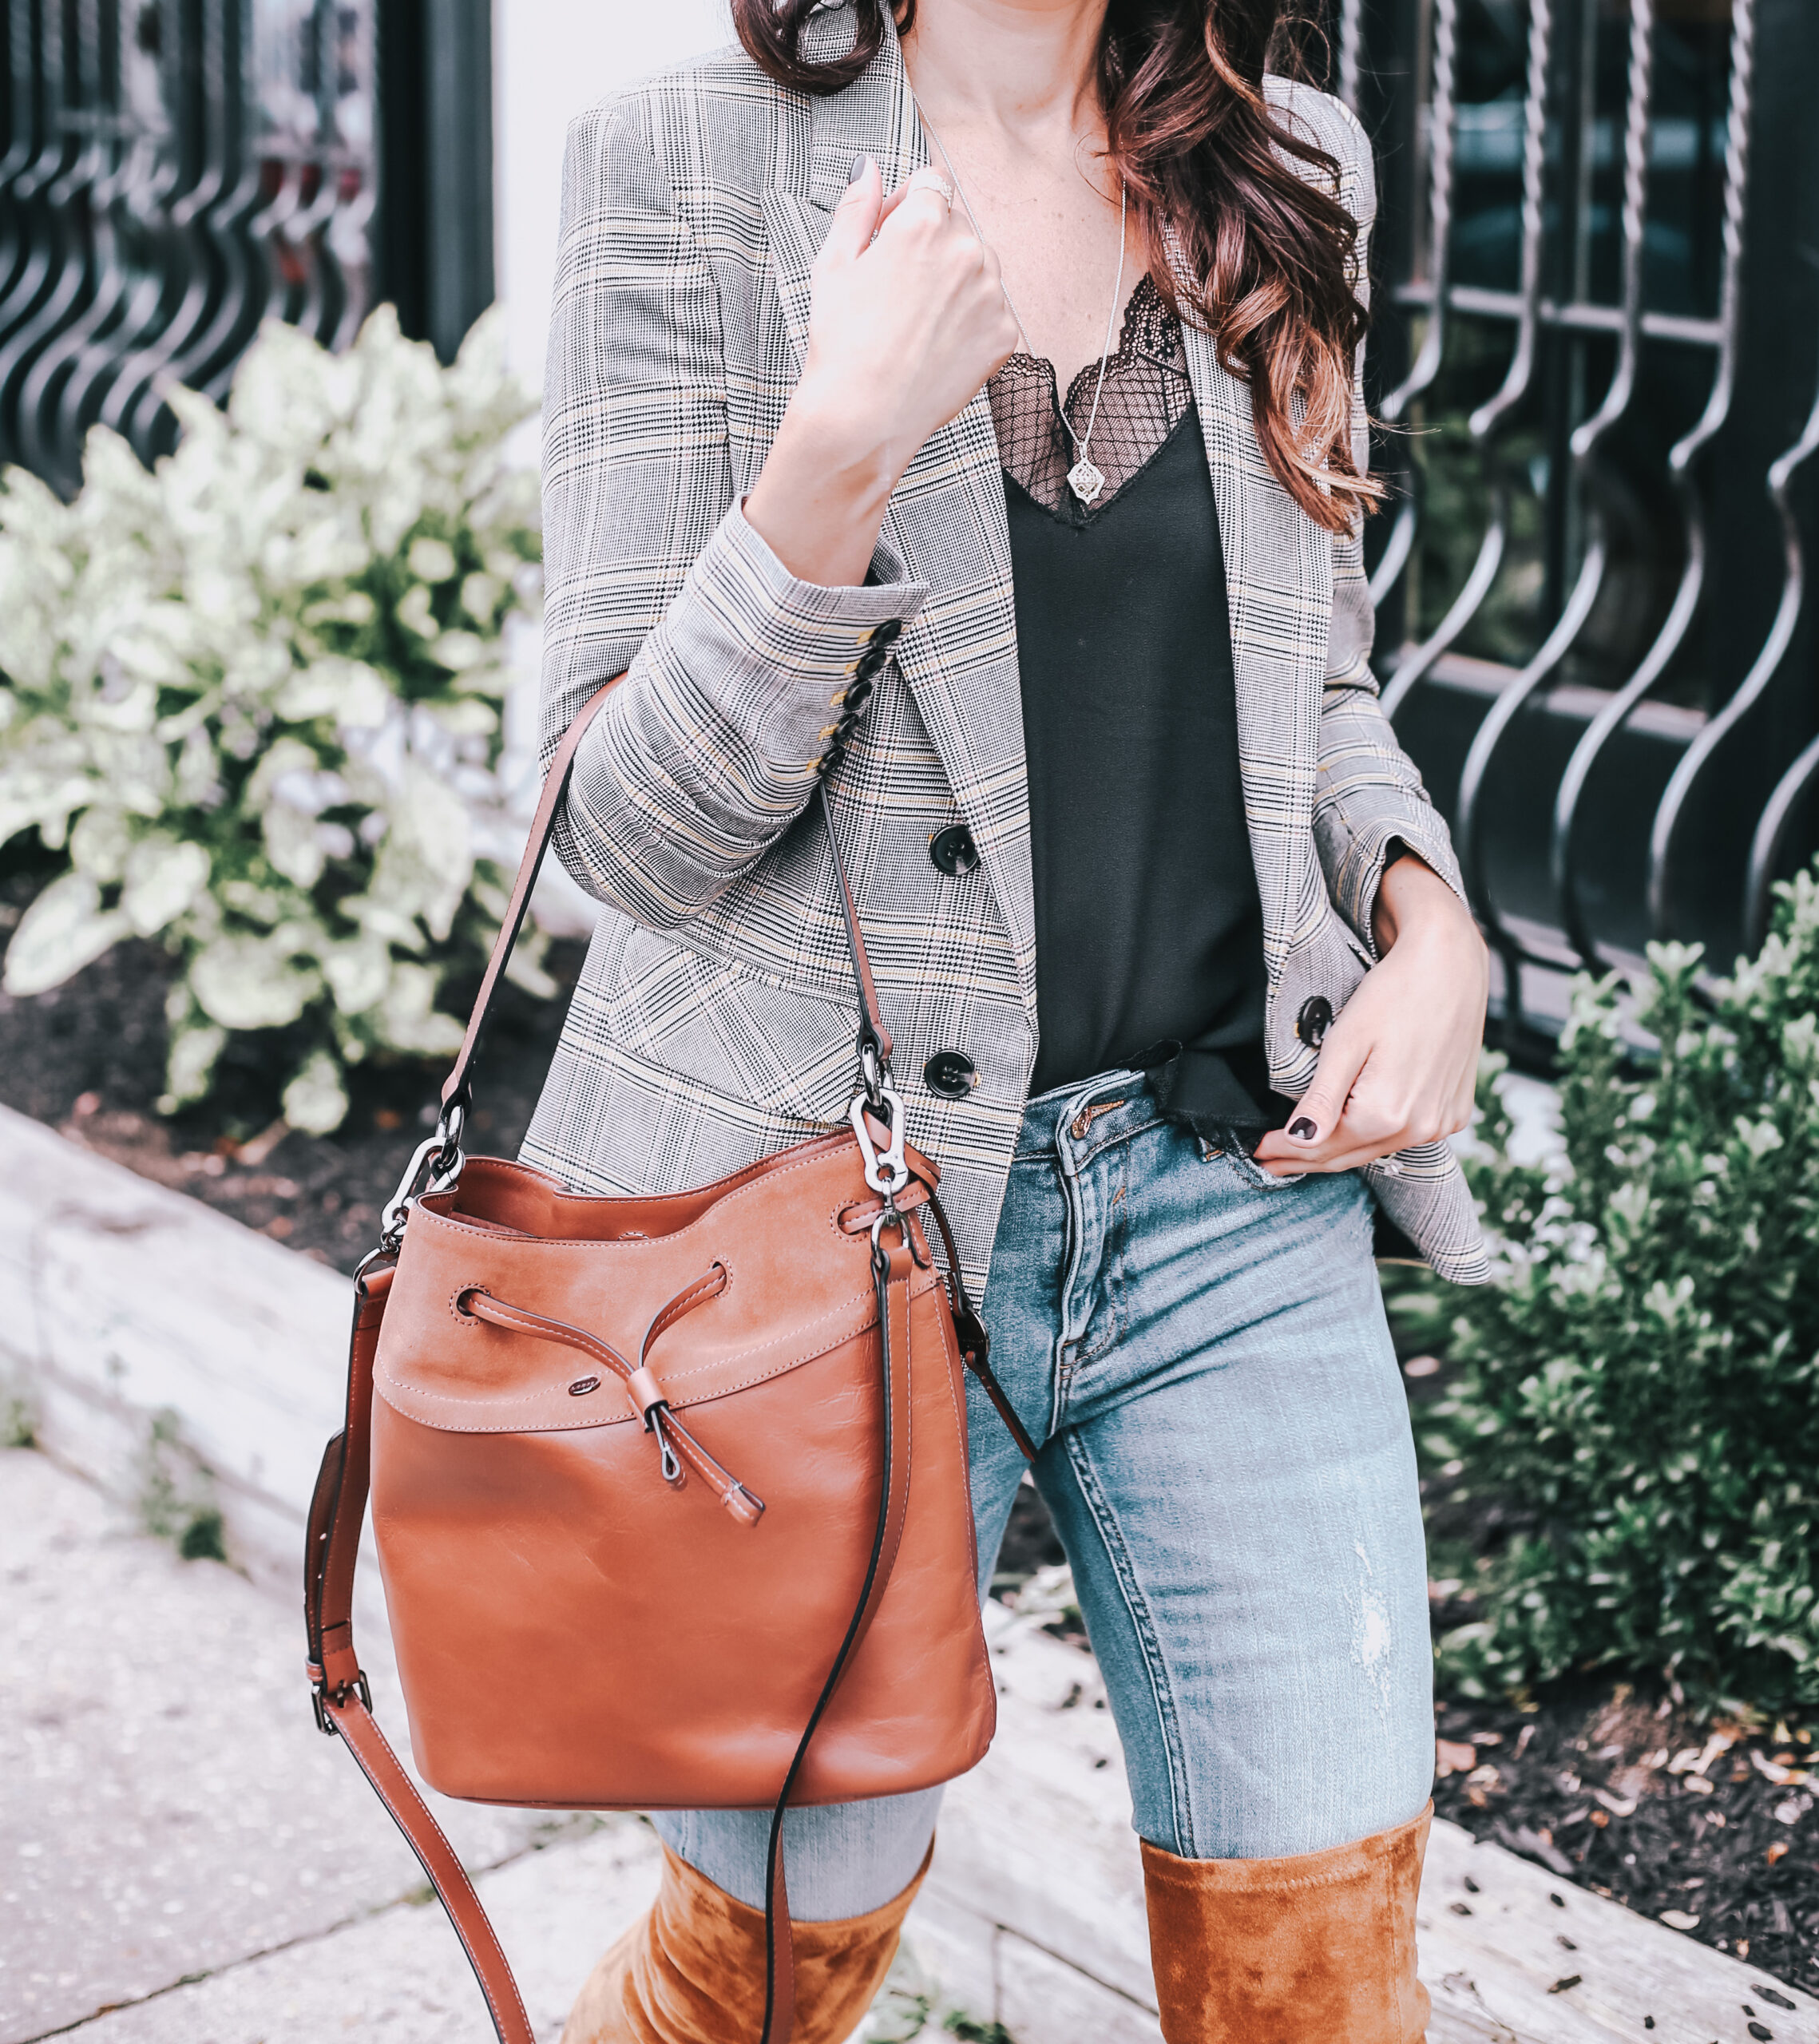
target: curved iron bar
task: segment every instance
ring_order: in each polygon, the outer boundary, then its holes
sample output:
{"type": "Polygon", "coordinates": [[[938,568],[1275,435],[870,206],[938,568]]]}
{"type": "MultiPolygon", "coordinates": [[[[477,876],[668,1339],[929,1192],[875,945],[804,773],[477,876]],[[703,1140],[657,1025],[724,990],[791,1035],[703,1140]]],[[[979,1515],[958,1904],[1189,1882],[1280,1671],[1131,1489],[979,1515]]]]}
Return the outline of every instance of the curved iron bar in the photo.
{"type": "Polygon", "coordinates": [[[368,162],[357,165],[361,182],[355,197],[339,211],[328,231],[342,279],[343,303],[339,322],[327,344],[337,353],[352,344],[371,306],[371,225],[377,209],[378,192],[374,166],[368,162]],[[357,263],[349,259],[351,252],[357,252],[360,259],[357,263]],[[346,248],[334,245],[345,240],[346,248]]]}
{"type": "Polygon", "coordinates": [[[99,410],[96,394],[102,395],[147,335],[162,330],[172,284],[168,266],[171,204],[183,176],[171,115],[179,88],[179,24],[176,0],[160,0],[162,61],[136,60],[124,7],[119,10],[119,72],[122,122],[137,131],[125,144],[118,197],[117,239],[129,250],[135,241],[143,253],[134,282],[134,263],[125,252],[115,257],[122,303],[118,319],[104,335],[96,322],[77,355],[56,406],[56,440],[65,447],[80,446],[86,426],[99,410]],[[148,103],[135,106],[134,70],[152,91],[148,103]]]}
{"type": "MultiPolygon", "coordinates": [[[[1428,209],[1433,302],[1421,348],[1404,381],[1383,399],[1379,416],[1385,426],[1401,426],[1413,405],[1436,382],[1444,355],[1452,262],[1452,217],[1456,164],[1457,0],[1434,0],[1433,85],[1429,113],[1429,166],[1428,209]]],[[[1372,603],[1380,609],[1407,567],[1418,535],[1419,512],[1413,492],[1406,489],[1389,540],[1369,588],[1372,603]]],[[[1412,481],[1412,465],[1405,459],[1401,469],[1405,484],[1412,481]]]]}
{"type": "Polygon", "coordinates": [[[1758,821],[1752,841],[1746,879],[1744,919],[1744,956],[1754,957],[1760,949],[1768,933],[1770,915],[1769,898],[1785,838],[1801,799],[1819,780],[1819,737],[1810,743],[1775,787],[1758,821]]]}
{"type": "Polygon", "coordinates": [[[32,162],[45,129],[38,112],[38,72],[34,63],[37,10],[29,0],[12,0],[9,20],[9,58],[13,103],[9,148],[0,159],[0,223],[3,223],[3,237],[0,237],[0,297],[10,290],[25,256],[26,239],[12,188],[32,162]]]}
{"type": "Polygon", "coordinates": [[[377,209],[378,184],[371,123],[365,124],[363,134],[349,137],[342,115],[351,95],[371,106],[375,97],[377,21],[371,5],[339,18],[343,39],[335,48],[336,73],[330,123],[339,151],[335,168],[337,205],[322,236],[324,248],[335,268],[342,302],[334,332],[323,337],[331,349],[338,351],[352,343],[371,304],[372,275],[371,224],[377,209]]]}
{"type": "MultiPolygon", "coordinates": [[[[1819,397],[1799,440],[1769,470],[1768,493],[1781,521],[1784,548],[1784,586],[1777,612],[1762,651],[1729,702],[1698,734],[1676,765],[1655,813],[1651,834],[1647,901],[1651,933],[1658,938],[1667,934],[1666,881],[1674,841],[1689,798],[1708,762],[1729,734],[1761,698],[1781,669],[1798,628],[1807,596],[1807,568],[1804,535],[1790,495],[1793,481],[1801,469],[1819,452],[1819,397]]],[[[1757,829],[1758,846],[1777,799],[1799,770],[1798,762],[1773,794],[1757,829]]],[[[1754,846],[1747,887],[1758,885],[1754,846]]]]}
{"type": "MultiPolygon", "coordinates": [[[[1527,952],[1497,911],[1484,869],[1481,839],[1484,788],[1497,750],[1522,708],[1553,678],[1582,632],[1601,592],[1609,561],[1608,523],[1594,501],[1593,537],[1560,619],[1533,659],[1500,692],[1472,739],[1461,773],[1456,836],[1461,867],[1475,909],[1508,962],[1520,962],[1527,952]]],[[[1571,439],[1574,486],[1588,495],[1605,443],[1628,410],[1635,394],[1641,340],[1643,239],[1649,180],[1648,135],[1653,94],[1654,0],[1631,0],[1623,214],[1623,302],[1618,362],[1603,402],[1595,414],[1576,428],[1571,439]]],[[[1510,999],[1520,1012],[1520,974],[1512,974],[1510,999]]]]}
{"type": "MultiPolygon", "coordinates": [[[[231,185],[199,211],[196,224],[225,271],[211,318],[206,300],[197,317],[208,319],[200,333],[186,335],[161,362],[151,365],[124,430],[142,451],[155,446],[167,408],[164,392],[174,384],[196,387],[218,397],[224,388],[242,346],[264,303],[255,277],[261,257],[252,244],[251,224],[264,200],[263,165],[256,145],[246,132],[251,117],[242,116],[238,137],[228,134],[229,114],[224,113],[224,149],[239,141],[240,173],[231,185]]],[[[240,57],[237,75],[230,72],[224,46],[220,61],[224,109],[250,103],[255,36],[251,0],[239,0],[240,57]]]]}
{"type": "MultiPolygon", "coordinates": [[[[44,188],[44,206],[50,229],[45,258],[53,269],[50,289],[0,347],[0,419],[12,426],[11,442],[29,460],[35,440],[22,392],[14,411],[14,385],[29,376],[39,349],[62,331],[93,280],[85,199],[106,172],[105,144],[97,113],[100,100],[99,23],[96,0],[78,0],[73,77],[64,69],[65,102],[52,118],[61,140],[74,153],[44,188]]],[[[57,10],[54,0],[46,11],[46,30],[57,10]]]]}
{"type": "Polygon", "coordinates": [[[1508,475],[1494,453],[1494,439],[1528,394],[1536,365],[1545,239],[1546,117],[1554,17],[1552,0],[1532,0],[1524,95],[1520,307],[1512,357],[1502,387],[1471,415],[1468,427],[1492,493],[1492,513],[1475,563],[1461,590],[1433,634],[1400,664],[1383,692],[1382,712],[1393,719],[1408,696],[1457,640],[1488,598],[1502,569],[1512,513],[1508,475]]]}
{"type": "MultiPolygon", "coordinates": [[[[78,35],[89,64],[90,91],[87,119],[93,137],[90,176],[81,184],[72,180],[68,203],[89,221],[89,303],[82,312],[44,343],[26,373],[19,395],[20,441],[29,465],[40,473],[73,486],[80,481],[80,450],[61,431],[60,388],[63,373],[90,343],[113,327],[129,295],[129,275],[120,252],[116,210],[132,188],[141,145],[117,97],[109,103],[101,0],[78,0],[78,35]]],[[[111,11],[115,37],[113,77],[124,77],[127,10],[116,5],[111,11]]]]}
{"type": "Polygon", "coordinates": [[[1681,579],[1664,625],[1632,676],[1589,724],[1571,754],[1557,788],[1550,842],[1550,880],[1562,926],[1578,957],[1594,969],[1611,964],[1594,938],[1572,876],[1576,825],[1587,784],[1601,755],[1636,707],[1651,693],[1686,641],[1702,600],[1708,558],[1708,529],[1705,504],[1694,476],[1698,458],[1727,424],[1734,402],[1741,322],[1742,264],[1746,251],[1746,204],[1753,125],[1755,0],[1734,0],[1719,310],[1720,331],[1710,397],[1698,423],[1669,453],[1668,466],[1680,508],[1687,549],[1681,579]]]}
{"type": "Polygon", "coordinates": [[[333,0],[318,0],[311,29],[315,38],[316,77],[315,128],[308,147],[319,180],[315,192],[292,229],[291,238],[304,260],[305,276],[303,301],[295,320],[299,330],[322,342],[334,291],[339,281],[339,266],[331,241],[334,222],[342,207],[341,177],[344,159],[335,118],[335,102],[341,59],[336,42],[337,10],[333,0]]]}
{"type": "Polygon", "coordinates": [[[331,257],[326,245],[327,231],[339,204],[338,165],[326,155],[303,165],[304,172],[314,168],[318,180],[315,193],[287,225],[285,237],[296,253],[302,271],[301,299],[291,322],[299,331],[319,342],[327,311],[331,257]]]}
{"type": "MultiPolygon", "coordinates": [[[[299,285],[286,275],[286,256],[291,245],[291,226],[305,211],[303,187],[308,162],[297,156],[278,161],[268,151],[264,157],[267,168],[278,170],[278,184],[265,205],[247,223],[247,230],[265,265],[268,314],[293,324],[299,303],[299,285]]],[[[228,363],[206,388],[212,396],[226,389],[234,365],[228,363]]]]}
{"type": "Polygon", "coordinates": [[[225,42],[228,10],[211,5],[201,12],[201,160],[197,177],[188,190],[172,198],[168,211],[169,227],[188,251],[182,295],[161,326],[121,358],[99,409],[99,422],[128,434],[142,458],[149,459],[153,452],[150,434],[136,430],[133,422],[141,399],[200,329],[214,299],[221,259],[210,231],[211,214],[224,195],[232,166],[225,42]]]}
{"type": "Polygon", "coordinates": [[[44,96],[40,146],[13,184],[14,204],[31,205],[36,220],[30,252],[0,307],[0,453],[16,450],[17,440],[8,430],[6,395],[30,331],[48,303],[53,322],[81,289],[81,268],[57,261],[65,238],[65,224],[54,198],[59,183],[80,154],[79,132],[68,120],[70,84],[59,0],[42,0],[40,53],[44,96]]]}

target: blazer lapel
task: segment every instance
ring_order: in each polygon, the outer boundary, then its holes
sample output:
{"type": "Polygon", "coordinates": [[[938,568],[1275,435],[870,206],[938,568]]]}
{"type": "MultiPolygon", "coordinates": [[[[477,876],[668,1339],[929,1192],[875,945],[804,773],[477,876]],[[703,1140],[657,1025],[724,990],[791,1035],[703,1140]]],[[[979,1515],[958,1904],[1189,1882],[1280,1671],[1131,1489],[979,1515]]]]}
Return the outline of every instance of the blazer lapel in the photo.
{"type": "MultiPolygon", "coordinates": [[[[1325,894],[1310,846],[1333,580],[1331,539],[1298,508],[1267,466],[1254,431],[1249,386],[1221,366],[1212,336],[1183,321],[1184,346],[1212,481],[1228,588],[1239,751],[1246,818],[1263,912],[1266,958],[1273,984],[1288,953],[1313,933],[1325,911],[1325,894]]],[[[1168,253],[1183,283],[1178,248],[1168,253]]]]}
{"type": "MultiPolygon", "coordinates": [[[[988,398],[983,390],[921,448],[891,499],[882,528],[878,559],[882,571],[929,584],[929,598],[893,648],[1009,927],[1021,995],[1032,1022],[1036,1016],[1036,961],[1029,818],[1008,525],[997,446],[988,398]]],[[[927,160],[902,57],[887,18],[886,38],[875,60],[852,87],[814,104],[806,158],[779,161],[779,184],[764,195],[763,211],[783,319],[798,377],[806,354],[810,271],[858,153],[878,159],[889,190],[927,160]]]]}

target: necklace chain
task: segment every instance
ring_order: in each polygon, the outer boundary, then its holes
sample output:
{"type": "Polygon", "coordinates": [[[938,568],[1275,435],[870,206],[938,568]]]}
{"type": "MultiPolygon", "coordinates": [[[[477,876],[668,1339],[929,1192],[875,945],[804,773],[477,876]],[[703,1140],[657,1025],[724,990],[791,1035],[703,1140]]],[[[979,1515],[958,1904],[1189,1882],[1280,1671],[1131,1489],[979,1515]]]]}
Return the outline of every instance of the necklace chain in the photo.
{"type": "MultiPolygon", "coordinates": [[[[1076,459],[1066,479],[1080,501],[1090,504],[1104,486],[1104,473],[1089,460],[1088,450],[1104,387],[1122,295],[1122,279],[1125,266],[1127,219],[1127,184],[1120,177],[1120,245],[1114,288],[1094,395],[1084,434],[1076,434],[1057,392],[1056,410],[1075,449],[1076,459]]],[[[982,247],[990,247],[946,147],[918,106],[917,113],[924,129],[938,152],[974,232],[982,247]]],[[[1028,355],[1035,355],[1024,325],[1001,274],[1001,289],[1028,355]]]]}

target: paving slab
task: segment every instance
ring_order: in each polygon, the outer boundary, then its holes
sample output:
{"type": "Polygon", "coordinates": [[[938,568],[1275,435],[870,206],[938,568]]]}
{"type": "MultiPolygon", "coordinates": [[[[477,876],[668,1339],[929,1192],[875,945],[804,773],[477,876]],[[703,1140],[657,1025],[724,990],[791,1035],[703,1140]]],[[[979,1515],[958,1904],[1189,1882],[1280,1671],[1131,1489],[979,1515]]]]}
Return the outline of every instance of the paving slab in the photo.
{"type": "MultiPolygon", "coordinates": [[[[332,1934],[262,1955],[79,2028],[79,2044],[327,2044],[344,2036],[365,2044],[493,2044],[493,2032],[481,1995],[440,1907],[401,1903],[332,1934]]],[[[539,2044],[556,2044],[567,2011],[593,1957],[646,1907],[656,1888],[660,1849],[651,1828],[633,1817],[606,1819],[591,1837],[525,1855],[477,1884],[509,1954],[539,2044]]]]}
{"type": "MultiPolygon", "coordinates": [[[[7,1449],[0,1462],[0,2044],[17,2044],[199,1972],[354,1919],[420,1886],[420,1869],[339,1745],[315,1732],[302,1672],[302,1619],[216,1562],[180,1560],[171,1547],[139,1533],[122,1509],[41,1455],[7,1449]]],[[[436,1802],[463,1858],[488,1865],[561,1832],[545,1817],[436,1802]]],[[[376,1656],[369,1663],[388,1725],[403,1725],[388,1666],[376,1656]]]]}

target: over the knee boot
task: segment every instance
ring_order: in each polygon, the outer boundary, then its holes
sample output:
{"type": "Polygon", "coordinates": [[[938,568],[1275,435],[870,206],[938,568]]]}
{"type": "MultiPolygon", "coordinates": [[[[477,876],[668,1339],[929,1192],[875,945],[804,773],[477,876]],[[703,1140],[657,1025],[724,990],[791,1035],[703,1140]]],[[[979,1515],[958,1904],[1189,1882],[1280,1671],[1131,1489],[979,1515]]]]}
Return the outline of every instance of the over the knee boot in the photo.
{"type": "Polygon", "coordinates": [[[1415,1908],[1433,1805],[1415,1818],[1397,1828],[1327,1850],[1274,1860],[1191,1861],[1143,1843],[1142,1848],[1155,1975],[1165,2044],[1421,2044],[1430,2002],[1416,1974],[1415,1908]]]}
{"type": "MultiPolygon", "coordinates": [[[[765,1914],[729,1895],[665,1846],[660,1892],[650,1913],[625,1933],[597,1964],[569,2016],[561,2044],[757,2044],[763,2022],[766,1983],[765,1914]]],[[[878,1994],[897,1949],[902,1921],[928,1868],[929,1857],[899,1896],[865,1915],[836,1921],[794,1923],[795,2012],[793,2044],[845,2044],[878,1994]]]]}

